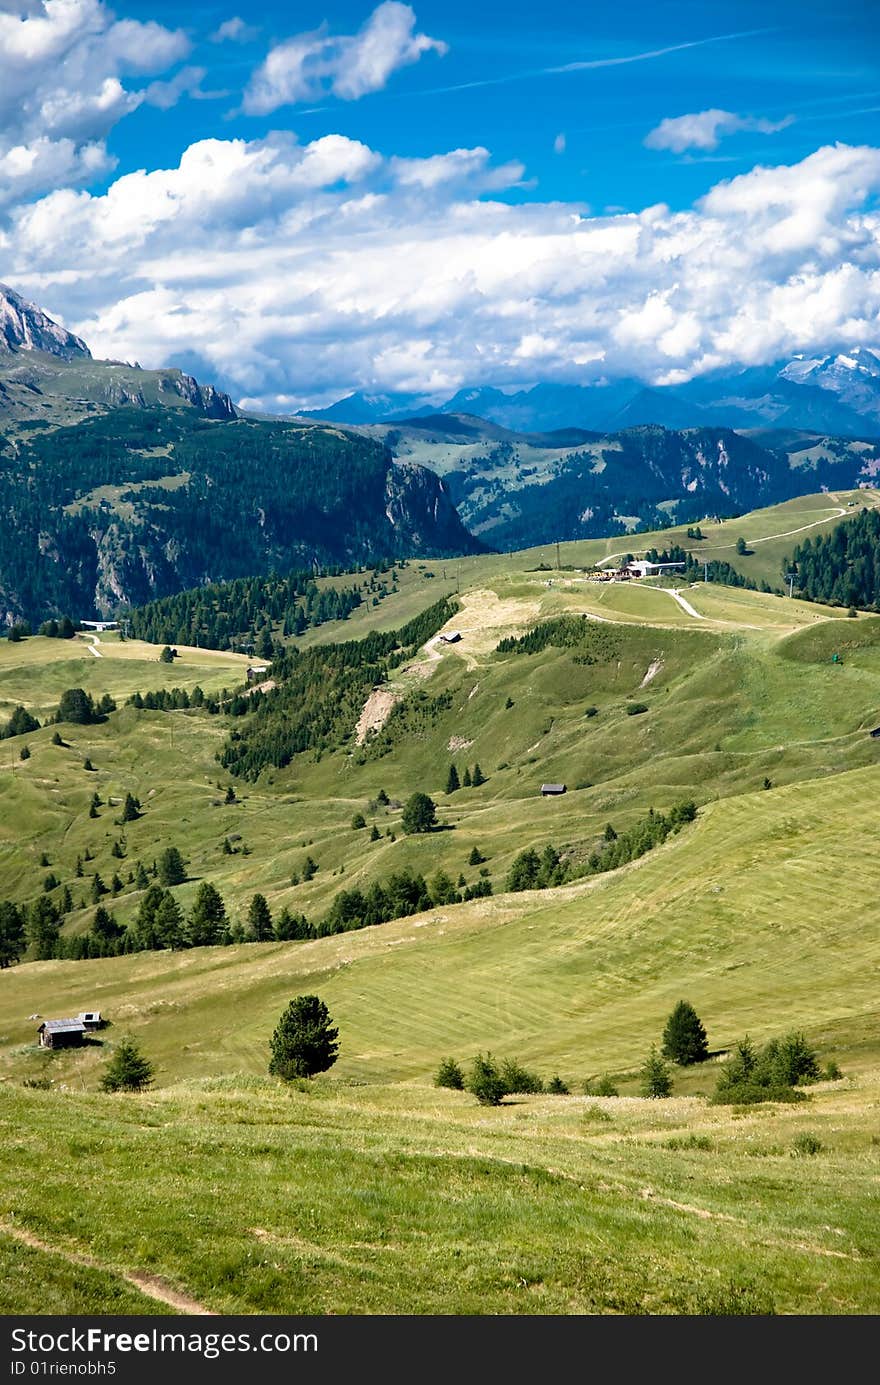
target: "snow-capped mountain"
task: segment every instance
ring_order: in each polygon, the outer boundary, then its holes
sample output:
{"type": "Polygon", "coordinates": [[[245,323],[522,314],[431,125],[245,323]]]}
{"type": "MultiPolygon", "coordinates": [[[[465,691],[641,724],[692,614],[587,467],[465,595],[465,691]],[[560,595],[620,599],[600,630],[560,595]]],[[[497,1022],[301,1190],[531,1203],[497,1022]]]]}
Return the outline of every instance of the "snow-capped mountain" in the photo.
{"type": "Polygon", "coordinates": [[[764,366],[719,371],[674,387],[650,386],[635,378],[612,379],[583,385],[545,382],[511,392],[493,387],[463,388],[445,402],[435,400],[428,408],[414,396],[353,394],[329,407],[304,415],[358,425],[411,417],[416,413],[468,413],[521,433],[540,433],[572,427],[600,431],[651,424],[669,427],[801,428],[849,436],[880,434],[880,355],[860,346],[847,353],[817,358],[798,357],[764,366]]]}
{"type": "Polygon", "coordinates": [[[780,377],[797,383],[833,392],[841,402],[859,413],[880,421],[880,357],[867,348],[855,347],[849,352],[818,358],[795,358],[780,371],[780,377]]]}
{"type": "Polygon", "coordinates": [[[0,283],[0,350],[15,351],[40,351],[67,360],[91,357],[91,353],[83,341],[56,323],[34,304],[25,299],[5,284],[0,283]]]}

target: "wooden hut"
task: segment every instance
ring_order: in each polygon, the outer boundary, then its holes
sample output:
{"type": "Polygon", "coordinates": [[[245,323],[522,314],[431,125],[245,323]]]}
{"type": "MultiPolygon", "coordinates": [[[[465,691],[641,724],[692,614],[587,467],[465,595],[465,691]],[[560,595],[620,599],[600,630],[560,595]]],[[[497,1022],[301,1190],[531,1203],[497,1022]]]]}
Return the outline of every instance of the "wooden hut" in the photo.
{"type": "Polygon", "coordinates": [[[86,1032],[86,1028],[81,1018],[64,1018],[55,1020],[46,1020],[38,1027],[39,1041],[42,1047],[55,1050],[65,1048],[82,1046],[86,1032]]]}

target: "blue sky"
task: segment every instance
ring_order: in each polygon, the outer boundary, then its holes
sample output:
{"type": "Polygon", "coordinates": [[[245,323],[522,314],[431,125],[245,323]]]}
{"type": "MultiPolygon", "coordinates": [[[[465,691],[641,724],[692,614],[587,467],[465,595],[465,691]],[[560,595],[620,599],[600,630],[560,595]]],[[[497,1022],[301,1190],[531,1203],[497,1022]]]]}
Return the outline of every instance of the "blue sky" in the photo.
{"type": "Polygon", "coordinates": [[[0,0],[0,274],[79,330],[105,355],[187,365],[255,404],[287,409],[357,388],[443,393],[472,382],[507,385],[632,373],[657,381],[880,339],[880,14],[874,0],[658,0],[603,7],[546,0],[544,5],[317,1],[179,6],[163,0],[0,0]]]}
{"type": "MultiPolygon", "coordinates": [[[[127,169],[175,161],[185,143],[220,133],[253,138],[280,126],[292,126],[302,140],[337,131],[386,152],[421,157],[446,147],[486,145],[499,161],[522,159],[535,185],[506,195],[517,200],[584,199],[597,209],[621,206],[633,210],[660,200],[684,208],[716,181],[762,161],[795,162],[825,142],[873,143],[880,128],[880,7],[872,0],[692,0],[600,6],[577,3],[520,4],[429,0],[416,6],[419,28],[449,44],[449,52],[397,71],[384,90],[351,102],[334,99],[288,106],[264,116],[229,115],[269,45],[326,21],[332,33],[354,33],[369,13],[369,5],[319,1],[310,5],[250,4],[246,17],[256,31],[251,42],[217,44],[204,41],[231,15],[228,6],[188,6],[186,27],[197,42],[189,61],[208,67],[207,88],[230,90],[230,100],[181,102],[171,113],[144,109],[115,131],[111,146],[127,169]],[[771,137],[742,130],[722,140],[716,150],[646,151],[642,140],[665,118],[713,108],[793,123],[771,137]],[[560,72],[569,63],[610,61],[616,65],[560,72]],[[689,44],[695,46],[631,62],[618,61],[689,44]],[[557,135],[565,135],[565,153],[553,152],[557,135]]],[[[117,13],[148,14],[174,28],[181,19],[178,4],[116,5],[117,13]]]]}

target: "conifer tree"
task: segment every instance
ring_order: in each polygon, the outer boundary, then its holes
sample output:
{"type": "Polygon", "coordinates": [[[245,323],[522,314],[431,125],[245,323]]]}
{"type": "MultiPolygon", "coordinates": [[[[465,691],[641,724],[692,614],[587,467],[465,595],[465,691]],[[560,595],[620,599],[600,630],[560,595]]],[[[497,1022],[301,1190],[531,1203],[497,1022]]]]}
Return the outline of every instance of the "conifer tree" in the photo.
{"type": "Polygon", "coordinates": [[[308,1078],[331,1067],[338,1057],[338,1029],[333,1026],[326,1004],[315,995],[300,995],[292,1000],[280,1018],[271,1040],[269,1072],[287,1081],[297,1078],[308,1078]]]}
{"type": "Polygon", "coordinates": [[[641,1071],[641,1096],[652,1098],[665,1098],[670,1096],[672,1091],[672,1081],[668,1067],[663,1058],[657,1051],[653,1045],[641,1071]]]}
{"type": "Polygon", "coordinates": [[[273,935],[272,916],[265,896],[256,892],[251,901],[248,912],[248,933],[255,941],[269,941],[273,935]]]}
{"type": "Polygon", "coordinates": [[[162,852],[158,862],[158,875],[159,883],[166,888],[183,883],[186,879],[186,866],[181,853],[177,847],[169,846],[162,852]]]}
{"type": "Polygon", "coordinates": [[[663,1034],[662,1047],[662,1054],[682,1066],[686,1066],[705,1061],[709,1055],[706,1031],[694,1008],[688,1001],[680,1000],[668,1018],[663,1034]]]}
{"type": "Polygon", "coordinates": [[[204,881],[199,885],[187,926],[187,937],[191,946],[209,946],[221,942],[226,923],[226,911],[224,902],[218,890],[209,881],[204,881]]]}
{"type": "Polygon", "coordinates": [[[151,1084],[154,1072],[153,1066],[145,1057],[131,1038],[126,1037],[120,1040],[115,1052],[106,1067],[101,1083],[102,1090],[106,1092],[116,1092],[121,1091],[138,1092],[143,1090],[151,1084]]]}
{"type": "Polygon", "coordinates": [[[445,792],[448,794],[452,794],[460,788],[460,782],[458,773],[454,763],[450,765],[447,777],[445,792]]]}

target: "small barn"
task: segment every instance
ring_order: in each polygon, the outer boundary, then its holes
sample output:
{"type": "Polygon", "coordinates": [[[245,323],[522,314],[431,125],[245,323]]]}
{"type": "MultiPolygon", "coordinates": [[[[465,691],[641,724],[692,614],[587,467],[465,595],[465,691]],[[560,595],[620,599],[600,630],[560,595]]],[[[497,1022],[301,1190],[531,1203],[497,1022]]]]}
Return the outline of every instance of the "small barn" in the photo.
{"type": "Polygon", "coordinates": [[[567,793],[567,786],[563,783],[546,783],[541,785],[541,793],[543,797],[559,796],[567,793]]]}
{"type": "Polygon", "coordinates": [[[42,1047],[55,1050],[65,1048],[82,1046],[86,1031],[85,1025],[80,1018],[65,1018],[54,1020],[46,1020],[38,1027],[39,1042],[42,1047]]]}
{"type": "Polygon", "coordinates": [[[460,642],[462,638],[462,635],[460,631],[451,631],[440,635],[440,642],[447,644],[454,644],[460,642]]]}
{"type": "Polygon", "coordinates": [[[76,1018],[83,1023],[84,1028],[87,1032],[101,1029],[104,1025],[104,1021],[100,1011],[89,1011],[87,1012],[81,1012],[76,1018]]]}
{"type": "Polygon", "coordinates": [[[870,734],[872,738],[880,738],[880,726],[879,726],[871,730],[870,734]]]}
{"type": "Polygon", "coordinates": [[[258,682],[265,678],[269,668],[269,664],[262,664],[258,665],[249,665],[246,671],[247,682],[251,683],[258,682]]]}

